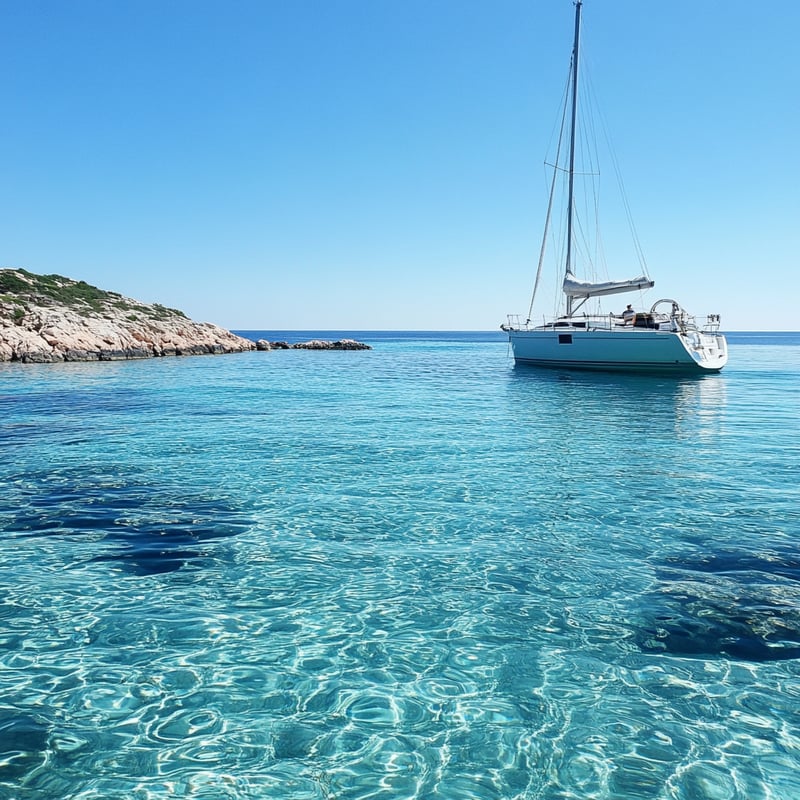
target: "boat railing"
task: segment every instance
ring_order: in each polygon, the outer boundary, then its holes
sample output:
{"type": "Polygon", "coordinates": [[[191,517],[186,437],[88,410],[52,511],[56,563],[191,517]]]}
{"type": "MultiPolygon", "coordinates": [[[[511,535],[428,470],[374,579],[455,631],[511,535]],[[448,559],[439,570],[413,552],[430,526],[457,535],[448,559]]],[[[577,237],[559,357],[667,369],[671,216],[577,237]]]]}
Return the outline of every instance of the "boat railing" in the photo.
{"type": "Polygon", "coordinates": [[[507,323],[501,325],[501,330],[508,331],[521,330],[528,327],[528,322],[523,323],[522,320],[521,315],[517,314],[507,314],[507,323]]]}
{"type": "MultiPolygon", "coordinates": [[[[552,329],[575,328],[620,332],[634,328],[676,332],[701,331],[695,317],[681,310],[670,315],[651,312],[638,312],[634,318],[626,320],[620,315],[615,313],[574,315],[570,317],[559,317],[555,319],[543,319],[539,325],[532,324],[532,320],[523,318],[521,314],[507,314],[507,323],[500,326],[503,331],[523,331],[535,329],[552,329]]],[[[718,334],[720,327],[720,315],[712,314],[707,316],[701,332],[712,334],[718,334]]]]}

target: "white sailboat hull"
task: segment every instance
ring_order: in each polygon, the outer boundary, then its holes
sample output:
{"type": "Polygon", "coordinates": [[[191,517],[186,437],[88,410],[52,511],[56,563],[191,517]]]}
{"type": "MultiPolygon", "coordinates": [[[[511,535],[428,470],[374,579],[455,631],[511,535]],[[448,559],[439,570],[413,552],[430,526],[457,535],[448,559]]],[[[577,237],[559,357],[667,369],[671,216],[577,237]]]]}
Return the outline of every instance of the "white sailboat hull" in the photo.
{"type": "Polygon", "coordinates": [[[685,373],[717,372],[724,367],[728,359],[726,339],[722,334],[693,330],[685,332],[631,328],[609,329],[587,329],[547,326],[549,327],[507,331],[516,363],[547,367],[652,372],[685,373]]]}

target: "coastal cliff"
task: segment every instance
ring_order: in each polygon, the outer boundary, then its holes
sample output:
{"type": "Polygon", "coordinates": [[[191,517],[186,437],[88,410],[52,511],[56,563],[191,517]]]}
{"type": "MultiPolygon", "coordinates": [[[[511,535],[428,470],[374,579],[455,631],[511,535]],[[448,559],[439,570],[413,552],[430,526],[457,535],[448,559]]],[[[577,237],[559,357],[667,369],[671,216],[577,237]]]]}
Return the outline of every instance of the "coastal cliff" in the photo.
{"type": "Polygon", "coordinates": [[[156,304],[147,304],[58,275],[37,275],[22,269],[0,269],[0,361],[15,361],[32,363],[118,360],[167,356],[231,353],[257,349],[255,343],[212,324],[193,322],[183,312],[156,304]]]}

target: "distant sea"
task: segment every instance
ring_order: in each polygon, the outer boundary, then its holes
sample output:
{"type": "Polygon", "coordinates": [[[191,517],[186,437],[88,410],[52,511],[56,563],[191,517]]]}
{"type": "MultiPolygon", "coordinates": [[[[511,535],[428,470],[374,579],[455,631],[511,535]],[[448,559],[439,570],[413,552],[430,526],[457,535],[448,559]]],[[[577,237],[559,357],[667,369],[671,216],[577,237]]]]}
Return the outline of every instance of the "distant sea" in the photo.
{"type": "Polygon", "coordinates": [[[47,365],[0,364],[0,794],[3,800],[246,798],[281,800],[798,800],[800,785],[800,333],[731,333],[729,366],[720,374],[689,379],[550,371],[515,367],[501,332],[239,331],[254,339],[355,338],[374,346],[370,351],[324,352],[293,350],[124,362],[47,365]]]}

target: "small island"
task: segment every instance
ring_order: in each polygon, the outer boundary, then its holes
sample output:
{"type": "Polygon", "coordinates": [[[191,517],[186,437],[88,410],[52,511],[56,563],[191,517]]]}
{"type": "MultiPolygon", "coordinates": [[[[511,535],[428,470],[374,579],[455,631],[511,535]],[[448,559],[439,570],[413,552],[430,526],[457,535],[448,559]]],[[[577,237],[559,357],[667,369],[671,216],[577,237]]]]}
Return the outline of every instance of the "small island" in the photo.
{"type": "Polygon", "coordinates": [[[23,269],[0,269],[0,362],[44,363],[76,361],[106,361],[171,356],[236,353],[254,350],[297,349],[353,350],[371,348],[349,339],[336,342],[315,341],[292,345],[281,342],[252,341],[213,324],[194,322],[181,311],[158,304],[148,304],[59,275],[38,275],[23,269]]]}

